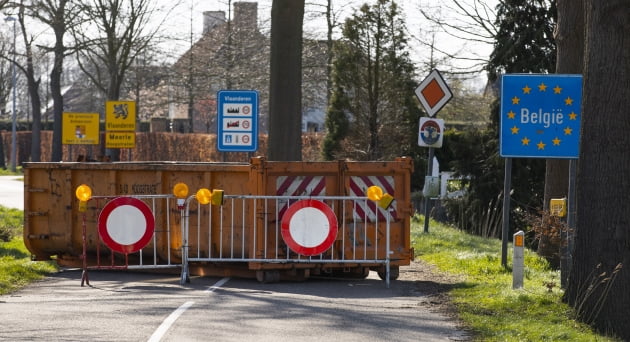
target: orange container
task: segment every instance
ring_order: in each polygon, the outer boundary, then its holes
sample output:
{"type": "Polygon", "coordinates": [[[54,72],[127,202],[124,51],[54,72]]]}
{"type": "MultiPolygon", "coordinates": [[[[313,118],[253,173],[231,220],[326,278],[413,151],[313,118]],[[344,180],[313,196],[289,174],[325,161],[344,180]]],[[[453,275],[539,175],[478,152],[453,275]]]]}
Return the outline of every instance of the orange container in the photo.
{"type": "MultiPolygon", "coordinates": [[[[90,200],[86,215],[79,212],[75,189],[82,184],[90,185],[94,196],[107,196],[171,194],[174,185],[181,182],[189,186],[191,196],[200,188],[221,189],[228,195],[277,196],[364,196],[368,186],[377,185],[395,198],[391,210],[390,240],[391,264],[395,268],[408,264],[414,255],[410,247],[410,218],[412,211],[410,196],[410,179],[413,165],[411,159],[405,158],[384,162],[271,162],[261,158],[253,158],[250,163],[129,162],[105,163],[26,163],[25,168],[25,215],[24,242],[36,260],[49,260],[54,256],[61,265],[78,266],[83,249],[83,228],[88,225],[85,247],[90,258],[94,258],[97,251],[101,251],[96,227],[99,211],[104,204],[90,200]]],[[[181,257],[182,221],[171,217],[179,210],[162,202],[155,202],[152,209],[155,217],[155,234],[163,237],[150,243],[144,256],[179,261],[181,257]]],[[[284,269],[289,266],[261,261],[279,247],[261,239],[243,238],[243,244],[232,248],[229,252],[255,259],[245,264],[248,270],[284,269]]],[[[215,219],[210,232],[190,235],[189,248],[209,257],[226,251],[218,251],[208,237],[226,240],[225,236],[219,238],[217,233],[223,220],[215,219]]],[[[259,205],[257,214],[249,213],[231,223],[245,228],[236,234],[259,234],[265,223],[259,213],[280,208],[263,208],[259,205]]],[[[357,206],[335,209],[341,227],[351,228],[351,217],[364,217],[384,215],[378,210],[357,206]]],[[[203,207],[198,210],[194,206],[190,212],[190,221],[205,224],[210,214],[218,214],[218,208],[203,207]]],[[[383,224],[367,231],[366,240],[378,239],[385,235],[383,224]]],[[[349,268],[357,266],[340,262],[329,265],[330,268],[349,268]]],[[[357,249],[352,253],[362,253],[361,241],[356,241],[357,249]]],[[[229,273],[230,265],[221,265],[222,274],[229,273]]],[[[339,250],[348,249],[337,242],[339,250]]],[[[385,255],[385,249],[373,253],[385,255]]],[[[384,218],[374,218],[378,222],[384,222],[384,218]]],[[[212,265],[205,265],[207,274],[212,265]]],[[[228,213],[222,213],[226,221],[228,213]]],[[[307,264],[300,267],[312,267],[307,264]]]]}

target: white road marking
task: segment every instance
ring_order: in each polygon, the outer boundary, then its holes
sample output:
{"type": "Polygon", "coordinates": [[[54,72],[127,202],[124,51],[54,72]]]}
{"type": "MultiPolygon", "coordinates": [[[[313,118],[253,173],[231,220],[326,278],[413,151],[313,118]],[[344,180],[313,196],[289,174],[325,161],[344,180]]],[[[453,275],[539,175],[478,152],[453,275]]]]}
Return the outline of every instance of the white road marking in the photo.
{"type": "MultiPolygon", "coordinates": [[[[170,328],[181,315],[195,303],[194,301],[187,301],[178,308],[168,316],[156,330],[149,339],[148,342],[159,342],[170,328]]],[[[208,288],[205,292],[210,293],[214,291],[226,283],[230,278],[226,277],[227,278],[223,278],[208,288]]]]}
{"type": "Polygon", "coordinates": [[[207,292],[212,292],[224,285],[230,279],[229,277],[225,277],[217,282],[213,285],[209,287],[206,291],[207,292]]]}
{"type": "Polygon", "coordinates": [[[153,334],[148,341],[151,342],[157,342],[161,340],[164,335],[172,325],[187,309],[191,307],[195,303],[192,301],[188,301],[183,304],[167,317],[153,334]]]}

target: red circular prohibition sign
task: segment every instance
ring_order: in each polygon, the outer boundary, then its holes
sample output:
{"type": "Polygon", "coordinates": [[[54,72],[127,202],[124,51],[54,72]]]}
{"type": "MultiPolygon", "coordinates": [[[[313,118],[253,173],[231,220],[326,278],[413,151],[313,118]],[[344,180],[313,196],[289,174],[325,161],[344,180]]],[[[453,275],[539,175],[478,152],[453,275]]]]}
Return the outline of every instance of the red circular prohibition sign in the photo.
{"type": "Polygon", "coordinates": [[[149,207],[142,201],[138,199],[130,197],[118,197],[108,202],[101,211],[98,221],[98,231],[101,238],[106,245],[113,250],[122,253],[127,254],[136,252],[145,247],[152,238],[154,230],[154,217],[149,207]]]}
{"type": "Polygon", "coordinates": [[[336,216],[330,207],[324,203],[318,200],[306,199],[308,200],[301,200],[289,206],[282,219],[281,224],[281,233],[285,242],[290,249],[299,254],[307,256],[314,256],[322,253],[332,246],[337,234],[338,229],[336,216]]]}

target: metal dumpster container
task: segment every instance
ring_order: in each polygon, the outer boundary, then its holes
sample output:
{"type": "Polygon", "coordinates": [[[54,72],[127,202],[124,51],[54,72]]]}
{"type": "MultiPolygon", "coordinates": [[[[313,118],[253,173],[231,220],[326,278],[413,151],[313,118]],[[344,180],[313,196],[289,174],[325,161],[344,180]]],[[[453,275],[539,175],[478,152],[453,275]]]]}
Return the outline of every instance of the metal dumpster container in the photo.
{"type": "Polygon", "coordinates": [[[261,158],[253,158],[250,163],[129,162],[104,163],[29,163],[25,165],[25,216],[24,241],[36,261],[54,258],[62,266],[80,266],[84,250],[91,263],[102,254],[112,255],[111,251],[103,247],[96,228],[99,213],[106,201],[89,201],[87,213],[80,213],[74,191],[81,184],[89,184],[95,195],[111,197],[171,194],[174,184],[185,183],[193,193],[199,188],[220,189],[227,195],[254,196],[254,202],[230,200],[224,207],[191,206],[188,219],[194,227],[184,240],[179,208],[167,201],[150,202],[155,220],[155,238],[143,251],[143,257],[180,262],[182,257],[182,240],[187,242],[186,248],[192,252],[191,272],[202,274],[255,274],[259,276],[268,270],[292,271],[308,268],[316,273],[323,271],[352,271],[361,275],[369,268],[382,270],[382,265],[377,263],[357,264],[356,253],[368,258],[379,258],[387,254],[384,244],[373,245],[385,236],[385,216],[389,217],[388,224],[391,264],[395,271],[398,266],[407,265],[414,256],[410,246],[410,218],[412,211],[410,196],[410,176],[412,172],[412,161],[407,158],[384,162],[271,162],[261,158]],[[391,208],[385,210],[367,202],[358,202],[351,205],[334,207],[340,229],[334,245],[340,256],[324,264],[302,260],[297,264],[292,256],[282,263],[278,257],[290,254],[277,230],[267,230],[268,226],[278,224],[292,197],[363,196],[370,185],[377,185],[396,199],[391,208]],[[267,202],[255,199],[274,195],[281,199],[267,202]],[[362,234],[356,234],[357,221],[363,223],[362,234]]]}

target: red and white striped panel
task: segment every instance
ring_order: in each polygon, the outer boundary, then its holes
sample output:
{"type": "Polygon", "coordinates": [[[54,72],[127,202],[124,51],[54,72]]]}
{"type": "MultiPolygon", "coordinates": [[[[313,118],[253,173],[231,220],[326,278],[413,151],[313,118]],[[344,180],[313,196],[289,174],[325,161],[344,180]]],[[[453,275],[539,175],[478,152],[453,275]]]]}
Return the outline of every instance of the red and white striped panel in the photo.
{"type": "MultiPolygon", "coordinates": [[[[326,183],[324,176],[279,176],[276,181],[276,196],[325,196],[326,193],[325,188],[326,183]]],[[[280,206],[280,210],[278,214],[278,218],[281,219],[289,204],[285,202],[284,204],[280,206]]]]}
{"type": "MultiPolygon", "coordinates": [[[[365,197],[367,188],[374,185],[380,186],[384,193],[387,193],[395,197],[394,186],[394,177],[390,176],[352,176],[350,179],[350,192],[351,196],[365,197]]],[[[378,221],[383,222],[386,220],[387,211],[377,206],[376,202],[370,201],[357,201],[354,213],[355,219],[364,220],[370,222],[375,222],[378,214],[378,221]]],[[[394,201],[391,208],[392,219],[396,219],[397,213],[396,202],[394,201]]]]}

